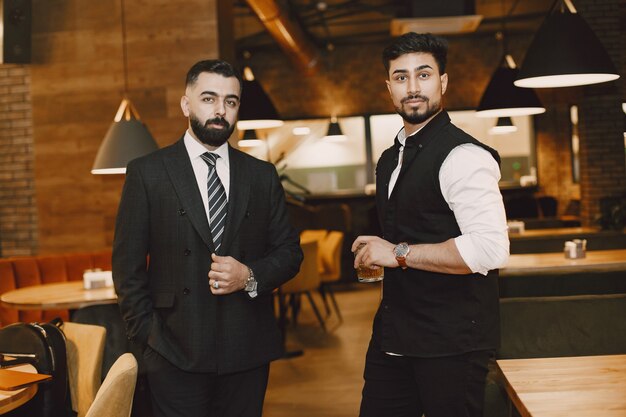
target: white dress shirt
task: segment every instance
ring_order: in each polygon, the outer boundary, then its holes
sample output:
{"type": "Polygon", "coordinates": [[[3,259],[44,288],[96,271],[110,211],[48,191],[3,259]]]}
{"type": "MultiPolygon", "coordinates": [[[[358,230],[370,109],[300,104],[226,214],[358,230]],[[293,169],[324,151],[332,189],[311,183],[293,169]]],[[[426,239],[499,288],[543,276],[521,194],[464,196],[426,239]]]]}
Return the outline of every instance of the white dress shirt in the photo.
{"type": "MultiPolygon", "coordinates": [[[[501,177],[499,165],[488,151],[474,144],[462,144],[453,149],[444,160],[439,172],[439,178],[442,195],[454,215],[461,232],[454,240],[461,257],[472,272],[487,275],[488,271],[504,266],[509,256],[509,244],[504,206],[498,184],[501,177]]],[[[406,142],[405,132],[403,128],[397,136],[401,145],[398,165],[391,175],[389,189],[390,196],[400,171],[404,146],[406,142]]]]}
{"type": "MultiPolygon", "coordinates": [[[[205,153],[209,152],[204,146],[190,135],[188,130],[184,136],[184,143],[190,159],[194,173],[204,206],[207,218],[209,221],[208,192],[207,187],[208,167],[207,163],[199,156],[205,153]]],[[[216,169],[218,176],[224,187],[228,200],[230,185],[230,172],[228,144],[224,143],[214,151],[209,151],[220,155],[216,162],[216,169]]]]}

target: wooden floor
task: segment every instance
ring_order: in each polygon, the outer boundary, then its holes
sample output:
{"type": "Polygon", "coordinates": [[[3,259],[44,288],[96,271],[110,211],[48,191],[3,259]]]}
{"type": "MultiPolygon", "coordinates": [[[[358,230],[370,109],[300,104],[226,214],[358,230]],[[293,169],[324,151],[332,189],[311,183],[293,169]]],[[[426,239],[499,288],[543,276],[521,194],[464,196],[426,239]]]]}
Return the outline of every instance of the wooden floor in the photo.
{"type": "MultiPolygon", "coordinates": [[[[304,355],[296,358],[280,360],[272,363],[263,417],[355,417],[358,413],[363,382],[362,378],[365,355],[371,334],[372,321],[380,299],[380,284],[355,284],[350,290],[336,291],[337,300],[343,315],[343,324],[339,322],[334,312],[327,320],[327,333],[322,331],[307,301],[304,298],[297,328],[289,327],[287,346],[288,350],[304,349],[304,355]]],[[[317,294],[315,300],[323,311],[323,306],[317,294]]]]}

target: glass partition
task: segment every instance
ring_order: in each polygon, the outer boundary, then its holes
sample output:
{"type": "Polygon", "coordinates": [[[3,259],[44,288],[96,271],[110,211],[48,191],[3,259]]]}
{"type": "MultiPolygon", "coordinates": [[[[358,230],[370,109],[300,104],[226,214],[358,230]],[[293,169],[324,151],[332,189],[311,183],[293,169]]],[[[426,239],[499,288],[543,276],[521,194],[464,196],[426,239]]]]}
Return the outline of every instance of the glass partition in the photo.
{"type": "MultiPolygon", "coordinates": [[[[258,158],[268,160],[275,164],[283,179],[283,184],[288,191],[301,193],[307,190],[314,194],[363,194],[369,178],[374,178],[373,171],[378,159],[384,150],[392,145],[396,134],[402,127],[402,118],[396,114],[346,117],[337,119],[343,136],[327,136],[331,119],[304,119],[287,121],[279,128],[257,131],[261,145],[245,150],[258,158]]],[[[495,135],[489,132],[496,123],[496,119],[477,118],[473,111],[449,111],[453,123],[482,142],[496,149],[502,158],[502,187],[536,185],[535,135],[532,116],[513,117],[512,120],[517,129],[513,132],[495,135]]]]}

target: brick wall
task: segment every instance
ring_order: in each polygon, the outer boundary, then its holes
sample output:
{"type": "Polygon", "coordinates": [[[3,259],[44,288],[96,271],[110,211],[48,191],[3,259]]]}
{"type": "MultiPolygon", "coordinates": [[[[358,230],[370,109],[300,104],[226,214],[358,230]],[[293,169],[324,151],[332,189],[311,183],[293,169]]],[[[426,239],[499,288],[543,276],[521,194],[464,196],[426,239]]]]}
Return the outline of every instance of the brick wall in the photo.
{"type": "Polygon", "coordinates": [[[621,103],[626,95],[624,90],[626,69],[625,64],[626,54],[622,21],[626,8],[623,3],[612,0],[581,0],[575,3],[578,10],[595,32],[623,77],[618,81],[584,87],[583,99],[580,104],[581,170],[581,215],[585,224],[593,224],[600,214],[600,199],[607,197],[626,197],[626,175],[623,134],[624,128],[624,115],[621,108],[621,103]]]}
{"type": "Polygon", "coordinates": [[[30,90],[30,71],[28,65],[0,65],[0,256],[32,255],[37,251],[37,225],[38,221],[34,188],[33,157],[33,135],[30,90]]]}
{"type": "Polygon", "coordinates": [[[562,215],[572,200],[580,200],[580,185],[573,181],[570,118],[570,105],[579,101],[576,97],[564,98],[560,101],[556,101],[553,94],[540,94],[540,98],[548,110],[545,114],[535,117],[536,146],[539,187],[536,194],[541,195],[554,196],[558,202],[558,214],[562,215]]]}

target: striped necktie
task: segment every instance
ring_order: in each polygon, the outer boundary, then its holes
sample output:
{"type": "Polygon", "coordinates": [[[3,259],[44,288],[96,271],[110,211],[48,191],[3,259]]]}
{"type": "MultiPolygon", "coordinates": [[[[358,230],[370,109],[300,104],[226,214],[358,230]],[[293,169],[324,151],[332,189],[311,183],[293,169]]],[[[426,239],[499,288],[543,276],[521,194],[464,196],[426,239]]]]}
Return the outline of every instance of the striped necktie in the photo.
{"type": "Polygon", "coordinates": [[[208,197],[209,219],[210,230],[215,248],[215,252],[217,252],[221,244],[224,230],[228,203],[224,187],[217,174],[216,167],[216,161],[219,155],[207,152],[200,156],[208,164],[208,174],[207,183],[208,197]]]}

